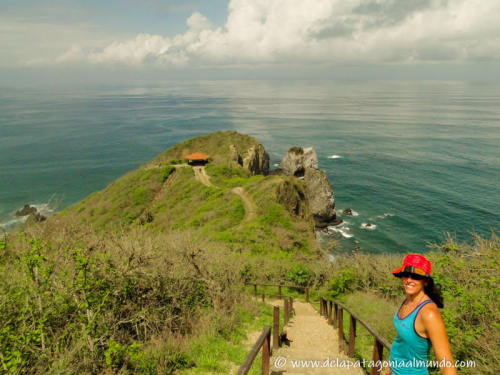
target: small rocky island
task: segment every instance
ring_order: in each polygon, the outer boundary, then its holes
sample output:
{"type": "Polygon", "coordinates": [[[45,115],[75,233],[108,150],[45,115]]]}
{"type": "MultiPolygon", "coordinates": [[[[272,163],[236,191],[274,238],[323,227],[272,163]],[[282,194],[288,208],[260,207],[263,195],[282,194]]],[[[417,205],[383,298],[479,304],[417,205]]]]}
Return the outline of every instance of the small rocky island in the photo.
{"type": "Polygon", "coordinates": [[[36,207],[26,204],[25,204],[23,208],[20,210],[16,211],[16,216],[20,216],[23,217],[28,216],[27,220],[25,221],[29,222],[33,222],[33,221],[37,223],[44,221],[47,219],[45,216],[38,212],[36,207]]]}
{"type": "Polygon", "coordinates": [[[337,217],[336,213],[334,196],[331,184],[328,180],[325,171],[318,169],[318,160],[315,150],[311,147],[303,149],[302,147],[295,146],[290,149],[281,162],[276,170],[270,172],[273,174],[280,175],[293,176],[304,179],[307,184],[307,194],[309,202],[309,206],[316,228],[325,228],[329,226],[341,224],[343,220],[337,217]]]}

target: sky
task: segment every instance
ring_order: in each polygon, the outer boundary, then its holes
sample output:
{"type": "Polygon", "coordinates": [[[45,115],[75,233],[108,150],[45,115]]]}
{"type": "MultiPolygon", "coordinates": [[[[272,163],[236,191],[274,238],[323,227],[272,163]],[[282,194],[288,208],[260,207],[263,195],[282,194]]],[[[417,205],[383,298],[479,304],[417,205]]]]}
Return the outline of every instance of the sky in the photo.
{"type": "Polygon", "coordinates": [[[341,77],[443,79],[454,78],[458,79],[479,78],[500,80],[500,0],[203,0],[174,1],[152,0],[51,0],[0,0],[0,81],[35,76],[59,77],[63,80],[85,79],[89,76],[120,76],[125,72],[131,76],[155,77],[208,78],[282,77],[301,78],[341,77]]]}

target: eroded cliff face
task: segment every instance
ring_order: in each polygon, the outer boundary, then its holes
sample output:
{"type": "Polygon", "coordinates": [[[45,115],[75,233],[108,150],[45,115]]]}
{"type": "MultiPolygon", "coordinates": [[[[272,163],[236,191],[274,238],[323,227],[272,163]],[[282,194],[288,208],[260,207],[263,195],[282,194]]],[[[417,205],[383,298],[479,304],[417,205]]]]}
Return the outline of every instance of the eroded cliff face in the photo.
{"type": "Polygon", "coordinates": [[[276,187],[276,195],[278,203],[282,204],[289,212],[311,225],[311,230],[315,227],[310,213],[308,197],[306,191],[305,183],[298,181],[294,183],[287,180],[282,180],[276,187]]]}
{"type": "Polygon", "coordinates": [[[238,148],[235,146],[234,145],[230,145],[231,154],[230,155],[230,166],[234,168],[235,167],[239,165],[239,166],[243,166],[243,160],[241,156],[238,151],[238,148]]]}
{"type": "Polygon", "coordinates": [[[306,193],[309,207],[309,211],[317,228],[323,228],[329,225],[335,225],[341,222],[336,215],[334,194],[331,185],[326,176],[325,172],[318,169],[318,162],[316,153],[312,147],[304,149],[300,147],[292,147],[283,159],[274,173],[290,176],[303,177],[307,185],[307,189],[306,193]]]}
{"type": "Polygon", "coordinates": [[[260,174],[265,175],[269,175],[269,156],[262,145],[259,144],[247,150],[247,155],[243,159],[243,168],[247,169],[254,175],[258,175],[260,174]]]}
{"type": "Polygon", "coordinates": [[[304,176],[306,169],[318,169],[317,155],[312,147],[304,149],[300,147],[292,147],[282,160],[277,169],[278,172],[285,175],[292,176],[300,177],[304,176]]]}
{"type": "Polygon", "coordinates": [[[309,207],[317,228],[323,228],[332,225],[338,224],[336,215],[334,195],[331,185],[327,178],[326,174],[323,170],[315,169],[306,169],[304,179],[307,183],[307,194],[309,198],[309,207]]]}

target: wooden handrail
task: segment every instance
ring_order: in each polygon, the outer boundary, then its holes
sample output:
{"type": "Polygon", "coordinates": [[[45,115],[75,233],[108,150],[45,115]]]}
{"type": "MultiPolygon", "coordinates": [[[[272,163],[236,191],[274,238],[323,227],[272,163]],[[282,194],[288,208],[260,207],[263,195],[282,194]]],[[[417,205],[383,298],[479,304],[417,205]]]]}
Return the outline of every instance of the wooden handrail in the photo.
{"type": "MultiPolygon", "coordinates": [[[[392,345],[374,329],[372,327],[349,308],[341,303],[337,301],[331,301],[341,308],[347,311],[349,315],[353,317],[371,333],[386,349],[390,351],[392,345]]],[[[330,302],[329,300],[326,301],[330,302]]]]}
{"type": "Polygon", "coordinates": [[[291,298],[293,298],[292,296],[282,295],[274,294],[258,293],[254,295],[257,299],[260,296],[262,296],[262,300],[264,303],[265,299],[265,296],[272,297],[278,297],[280,298],[277,299],[281,299],[280,297],[291,298]]]}
{"type": "Polygon", "coordinates": [[[245,285],[251,285],[264,286],[277,287],[281,286],[282,287],[293,288],[297,289],[301,289],[305,290],[310,288],[309,287],[305,287],[293,285],[273,284],[267,284],[249,283],[245,283],[245,285]]]}
{"type": "MultiPolygon", "coordinates": [[[[237,373],[237,375],[242,374],[247,374],[261,347],[263,348],[262,363],[262,373],[268,375],[269,371],[270,356],[271,352],[270,349],[271,335],[270,331],[272,327],[266,326],[263,332],[259,337],[248,354],[244,362],[237,373]]],[[[276,351],[281,344],[281,334],[283,331],[280,332],[280,306],[274,306],[272,334],[273,338],[272,343],[272,349],[276,351]]],[[[284,300],[284,314],[283,329],[288,325],[289,317],[293,310],[293,298],[289,297],[284,300]]]]}
{"type": "Polygon", "coordinates": [[[269,375],[270,355],[270,346],[271,326],[267,325],[269,326],[265,326],[263,331],[247,355],[244,362],[238,370],[237,375],[245,375],[249,372],[251,367],[261,348],[263,349],[262,356],[262,374],[269,375]]]}
{"type": "MultiPolygon", "coordinates": [[[[338,329],[339,339],[339,350],[343,352],[345,343],[348,344],[347,353],[350,358],[354,357],[355,344],[357,321],[374,337],[373,355],[372,360],[375,364],[383,359],[383,349],[391,350],[391,344],[358,315],[349,308],[338,301],[328,300],[321,297],[319,303],[320,311],[320,315],[328,319],[328,323],[333,325],[333,329],[338,329]],[[344,336],[343,321],[343,313],[344,309],[350,316],[349,340],[345,340],[344,336]]],[[[267,353],[265,347],[270,347],[270,326],[266,326],[263,332],[247,356],[237,375],[242,375],[247,374],[261,346],[263,349],[262,374],[269,374],[269,362],[270,348],[267,353]],[[263,334],[267,331],[268,336],[263,334]],[[268,337],[267,343],[265,338],[268,337]]],[[[257,297],[257,286],[272,287],[279,287],[279,295],[268,294],[268,295],[281,297],[288,297],[281,294],[281,287],[304,289],[306,292],[306,302],[309,302],[309,288],[305,287],[285,285],[246,283],[246,285],[254,285],[254,292],[257,297]]],[[[381,374],[382,368],[373,366],[371,369],[371,375],[381,374]]],[[[287,305],[287,301],[285,299],[285,325],[287,324],[288,310],[291,306],[287,305]]],[[[276,309],[275,311],[275,321],[273,326],[274,330],[273,335],[277,331],[276,322],[276,309]]],[[[273,336],[273,348],[277,345],[273,336]]],[[[265,298],[265,293],[261,293],[263,302],[265,298]]],[[[293,298],[289,297],[292,304],[293,298]]],[[[279,310],[277,315],[279,318],[279,310]]]]}
{"type": "MultiPolygon", "coordinates": [[[[349,308],[338,301],[334,301],[320,298],[320,314],[329,320],[327,321],[333,324],[334,329],[338,329],[339,339],[339,351],[345,350],[343,349],[346,342],[348,345],[347,353],[350,358],[354,357],[356,330],[356,323],[358,322],[367,329],[374,338],[374,342],[373,355],[372,359],[374,363],[382,360],[383,353],[383,349],[391,350],[391,344],[358,315],[349,308]],[[349,340],[347,342],[344,338],[343,315],[344,309],[350,316],[349,340]],[[332,310],[332,304],[334,308],[332,310]]],[[[382,368],[373,366],[371,369],[371,375],[381,374],[382,368]]]]}
{"type": "Polygon", "coordinates": [[[274,296],[278,296],[281,300],[281,296],[288,297],[281,294],[281,288],[283,287],[290,288],[301,289],[305,290],[306,296],[306,302],[309,302],[309,287],[305,287],[288,285],[281,285],[265,284],[249,283],[245,283],[245,285],[253,285],[254,287],[254,293],[256,297],[257,295],[257,286],[272,287],[278,287],[279,289],[279,294],[274,294],[274,296]]]}

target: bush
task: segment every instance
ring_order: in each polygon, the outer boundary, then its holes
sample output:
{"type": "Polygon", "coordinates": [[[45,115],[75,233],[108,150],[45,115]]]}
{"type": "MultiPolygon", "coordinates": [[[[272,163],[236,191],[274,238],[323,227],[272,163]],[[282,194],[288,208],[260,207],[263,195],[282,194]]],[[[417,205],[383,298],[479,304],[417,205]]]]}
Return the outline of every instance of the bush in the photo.
{"type": "Polygon", "coordinates": [[[162,170],[162,182],[165,182],[168,178],[176,169],[176,168],[170,165],[165,167],[162,170]]]}
{"type": "Polygon", "coordinates": [[[288,281],[290,281],[299,286],[305,287],[309,286],[312,278],[313,274],[309,268],[303,264],[298,264],[295,268],[287,273],[285,279],[288,281]]]}

